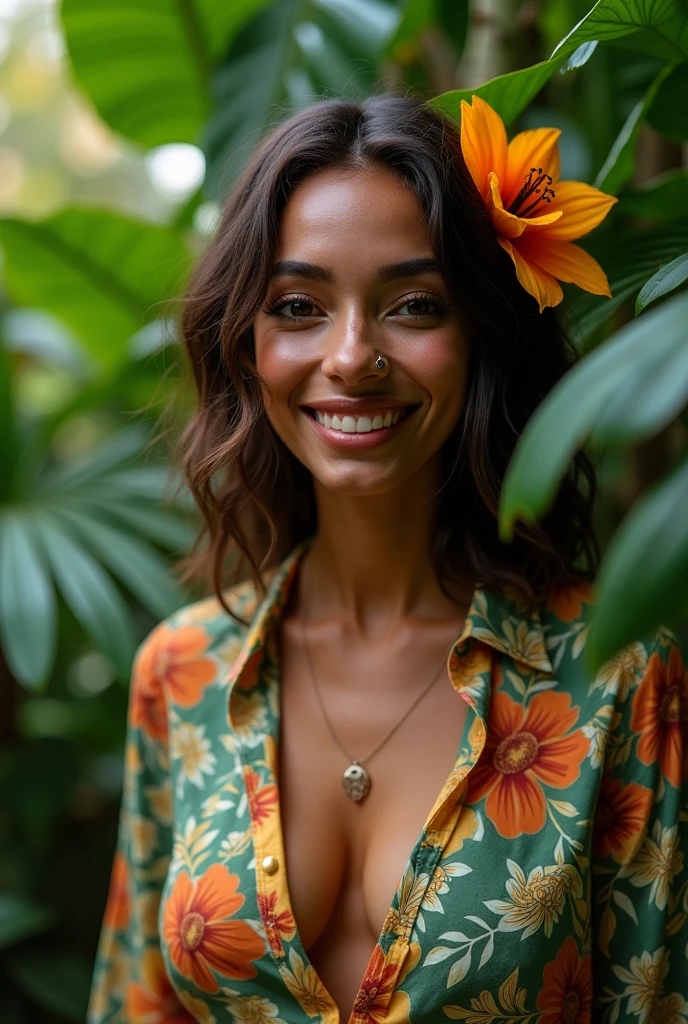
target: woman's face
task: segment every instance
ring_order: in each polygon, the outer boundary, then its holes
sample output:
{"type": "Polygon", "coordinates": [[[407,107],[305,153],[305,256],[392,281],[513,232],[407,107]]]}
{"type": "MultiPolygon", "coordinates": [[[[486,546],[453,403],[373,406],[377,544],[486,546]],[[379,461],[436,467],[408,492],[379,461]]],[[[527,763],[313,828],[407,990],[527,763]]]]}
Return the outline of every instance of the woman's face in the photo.
{"type": "Polygon", "coordinates": [[[398,177],[385,169],[356,170],[328,169],[309,177],[290,197],[281,221],[272,278],[263,308],[254,323],[256,363],[265,385],[264,396],[268,419],[282,441],[324,487],[345,495],[381,494],[406,481],[434,459],[457,422],[464,402],[469,358],[468,344],[437,264],[418,200],[398,177]],[[383,369],[375,367],[378,352],[386,361],[383,369]]]}

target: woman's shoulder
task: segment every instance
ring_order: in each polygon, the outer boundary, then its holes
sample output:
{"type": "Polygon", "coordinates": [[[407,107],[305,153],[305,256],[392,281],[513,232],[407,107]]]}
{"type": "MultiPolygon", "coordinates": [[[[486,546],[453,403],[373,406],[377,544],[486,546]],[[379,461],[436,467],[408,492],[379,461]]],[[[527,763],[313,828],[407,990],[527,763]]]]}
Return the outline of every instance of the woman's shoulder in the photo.
{"type": "MultiPolygon", "coordinates": [[[[253,579],[246,579],[222,591],[224,601],[233,614],[229,614],[217,596],[207,596],[183,605],[155,625],[145,637],[137,649],[134,666],[135,674],[140,675],[142,669],[160,672],[163,666],[168,677],[174,665],[185,664],[188,669],[212,658],[219,671],[225,670],[236,659],[265,594],[253,579]]],[[[268,571],[261,576],[265,589],[269,586],[273,571],[268,571]]]]}
{"type": "MultiPolygon", "coordinates": [[[[552,590],[547,600],[540,608],[540,618],[546,642],[553,664],[566,657],[569,661],[582,660],[594,621],[597,601],[597,590],[595,582],[579,581],[560,585],[552,590]]],[[[682,658],[678,637],[670,628],[660,624],[640,634],[621,647],[599,670],[590,686],[611,692],[613,682],[619,684],[622,695],[642,680],[649,670],[655,672],[670,661],[673,669],[682,658]]]]}

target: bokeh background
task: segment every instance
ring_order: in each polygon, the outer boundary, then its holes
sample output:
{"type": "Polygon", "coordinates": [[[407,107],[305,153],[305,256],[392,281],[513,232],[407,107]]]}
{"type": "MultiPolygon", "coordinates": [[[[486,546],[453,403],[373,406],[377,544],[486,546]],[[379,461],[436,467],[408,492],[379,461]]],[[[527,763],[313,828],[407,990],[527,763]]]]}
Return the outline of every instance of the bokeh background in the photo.
{"type": "MultiPolygon", "coordinates": [[[[136,646],[157,621],[197,594],[179,584],[172,567],[188,548],[197,524],[193,507],[171,468],[170,445],[192,402],[176,336],[175,317],[189,267],[214,228],[223,198],[263,132],[286,114],[323,96],[352,96],[410,87],[429,99],[452,90],[469,90],[544,62],[593,6],[582,0],[223,0],[63,0],[0,0],[0,908],[0,1017],[4,1024],[56,1024],[83,1021],[113,852],[119,808],[129,671],[136,646]]],[[[621,198],[604,225],[581,243],[600,259],[612,282],[612,302],[566,288],[563,313],[583,354],[634,319],[636,294],[657,270],[688,251],[686,108],[688,43],[679,0],[605,1],[612,14],[622,7],[630,24],[597,46],[594,26],[534,88],[533,75],[512,79],[511,94],[531,90],[512,110],[509,132],[542,125],[561,126],[562,177],[589,181],[621,198]]],[[[628,443],[594,448],[603,484],[597,520],[605,544],[634,501],[683,458],[686,442],[685,394],[649,437],[628,435],[628,443]]],[[[688,566],[688,537],[678,547],[679,568],[688,566]]]]}

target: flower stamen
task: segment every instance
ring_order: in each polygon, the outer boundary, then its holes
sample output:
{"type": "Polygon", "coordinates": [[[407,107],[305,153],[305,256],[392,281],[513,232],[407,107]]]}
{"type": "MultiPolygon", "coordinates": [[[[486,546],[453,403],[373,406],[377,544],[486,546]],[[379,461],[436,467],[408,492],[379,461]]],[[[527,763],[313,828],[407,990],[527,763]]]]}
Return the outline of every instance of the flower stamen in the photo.
{"type": "Polygon", "coordinates": [[[530,172],[516,198],[508,208],[508,212],[523,217],[527,216],[541,202],[551,203],[551,199],[555,197],[555,191],[549,187],[554,179],[540,168],[531,167],[530,172]],[[524,209],[520,209],[525,202],[533,195],[541,191],[540,187],[547,178],[547,184],[541,194],[528,206],[524,209]],[[533,180],[534,173],[539,175],[533,180]]]}

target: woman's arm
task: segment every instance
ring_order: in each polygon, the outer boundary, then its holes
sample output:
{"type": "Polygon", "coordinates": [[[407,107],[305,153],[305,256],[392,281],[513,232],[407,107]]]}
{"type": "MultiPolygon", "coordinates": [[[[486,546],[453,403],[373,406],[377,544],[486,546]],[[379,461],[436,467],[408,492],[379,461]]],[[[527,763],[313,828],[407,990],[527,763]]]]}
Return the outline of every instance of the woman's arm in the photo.
{"type": "Polygon", "coordinates": [[[135,656],[129,696],[125,756],[124,785],[117,844],[95,966],[87,1019],[89,1024],[136,1024],[145,1021],[166,1021],[174,1018],[175,1024],[195,1020],[181,1005],[166,976],[161,956],[158,917],[161,892],[172,853],[172,797],[169,773],[168,717],[164,688],[155,671],[157,638],[163,627],[157,627],[141,644],[135,656]]]}
{"type": "Polygon", "coordinates": [[[615,709],[610,707],[611,722],[602,783],[598,799],[593,846],[593,970],[595,1003],[601,1024],[632,1021],[680,1021],[688,1012],[688,676],[675,637],[663,629],[652,644],[630,647],[629,657],[641,670],[633,681],[631,671],[624,679],[615,709]]]}

